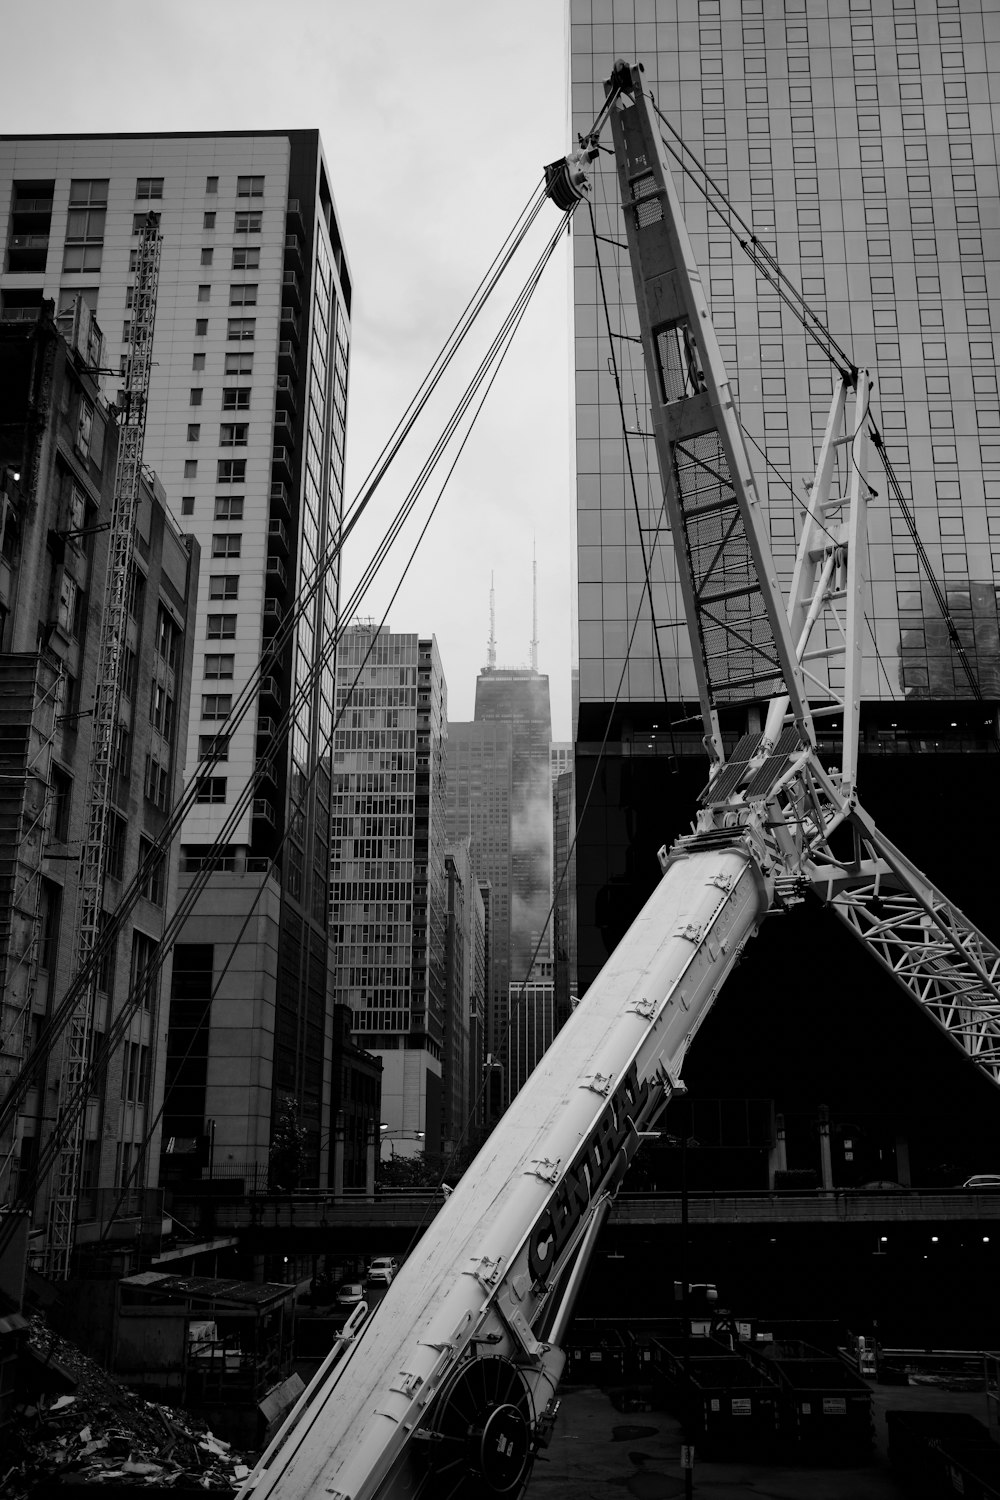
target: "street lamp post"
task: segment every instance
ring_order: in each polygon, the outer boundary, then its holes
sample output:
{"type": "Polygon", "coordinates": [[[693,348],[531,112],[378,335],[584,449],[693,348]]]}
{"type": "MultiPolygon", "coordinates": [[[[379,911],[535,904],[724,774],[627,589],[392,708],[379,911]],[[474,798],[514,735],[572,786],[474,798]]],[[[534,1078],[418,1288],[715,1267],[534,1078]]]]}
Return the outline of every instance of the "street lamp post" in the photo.
{"type": "MultiPolygon", "coordinates": [[[[395,1141],[400,1140],[423,1142],[425,1138],[425,1132],[402,1129],[390,1129],[388,1125],[384,1122],[379,1125],[380,1135],[380,1160],[384,1160],[381,1148],[382,1142],[388,1141],[390,1146],[390,1160],[396,1157],[395,1141]]],[[[407,1155],[411,1154],[415,1155],[416,1151],[409,1153],[402,1153],[407,1155]]]]}

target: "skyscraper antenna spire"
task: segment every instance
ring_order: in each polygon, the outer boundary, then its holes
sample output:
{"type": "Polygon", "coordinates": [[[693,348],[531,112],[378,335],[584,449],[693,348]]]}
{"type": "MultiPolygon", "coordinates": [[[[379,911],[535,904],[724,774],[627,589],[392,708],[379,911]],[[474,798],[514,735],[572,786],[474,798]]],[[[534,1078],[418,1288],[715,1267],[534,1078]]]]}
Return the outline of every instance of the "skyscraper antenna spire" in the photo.
{"type": "Polygon", "coordinates": [[[535,540],[533,536],[533,562],[532,566],[533,580],[533,602],[532,635],[530,646],[530,665],[533,672],[538,672],[538,640],[537,617],[537,566],[535,540]]]}
{"type": "Polygon", "coordinates": [[[491,572],[490,603],[490,630],[488,642],[487,661],[487,669],[493,671],[496,667],[496,643],[495,620],[495,596],[492,570],[491,572]]]}

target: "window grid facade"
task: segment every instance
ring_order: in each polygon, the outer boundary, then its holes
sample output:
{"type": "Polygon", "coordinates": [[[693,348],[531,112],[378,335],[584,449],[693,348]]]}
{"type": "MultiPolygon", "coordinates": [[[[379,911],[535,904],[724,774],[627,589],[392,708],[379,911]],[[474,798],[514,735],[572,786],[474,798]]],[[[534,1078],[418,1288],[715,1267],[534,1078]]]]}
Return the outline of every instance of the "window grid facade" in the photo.
{"type": "MultiPolygon", "coordinates": [[[[996,572],[1000,564],[1000,421],[992,318],[1000,277],[994,225],[1000,203],[993,118],[998,48],[979,5],[941,5],[927,16],[899,0],[873,0],[844,10],[792,0],[776,10],[757,0],[700,0],[696,9],[677,0],[571,0],[574,130],[586,131],[603,101],[603,82],[617,56],[642,61],[657,104],[841,344],[876,376],[874,413],[935,573],[941,580],[986,698],[1000,696],[996,572]]],[[[650,703],[662,697],[635,518],[588,218],[575,220],[580,701],[613,701],[614,696],[650,703]],[[641,620],[627,668],[625,643],[637,609],[641,620]]],[[[762,493],[779,576],[787,587],[794,558],[802,479],[812,477],[835,374],[682,173],[674,176],[762,493]]],[[[877,458],[871,479],[881,496],[869,508],[871,631],[865,650],[862,691],[868,700],[971,697],[902,517],[890,504],[877,458]]],[[[672,554],[657,529],[661,497],[652,441],[628,438],[639,493],[640,525],[658,541],[653,550],[653,605],[657,622],[682,618],[672,554]]],[[[594,204],[598,233],[622,240],[613,157],[595,162],[594,204]]],[[[601,243],[603,273],[625,308],[614,333],[637,332],[628,257],[601,243]]],[[[627,411],[646,407],[640,349],[616,337],[627,411]]],[[[687,657],[667,647],[667,696],[690,699],[695,688],[687,657]]]]}

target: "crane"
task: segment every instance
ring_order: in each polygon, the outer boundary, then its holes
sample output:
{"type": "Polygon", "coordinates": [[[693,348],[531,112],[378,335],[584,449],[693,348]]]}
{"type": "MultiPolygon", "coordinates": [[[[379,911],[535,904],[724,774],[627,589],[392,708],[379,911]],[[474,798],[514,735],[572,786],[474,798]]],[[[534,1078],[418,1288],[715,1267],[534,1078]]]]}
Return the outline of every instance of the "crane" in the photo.
{"type": "MultiPolygon", "coordinates": [[[[1000,1082],[1000,952],[878,829],[859,804],[856,786],[861,647],[859,630],[865,579],[869,373],[851,366],[839,372],[807,507],[788,603],[782,599],[762,522],[755,482],[642,69],[617,63],[598,122],[610,121],[638,311],[655,442],[693,656],[709,769],[692,832],[661,852],[662,879],[628,932],[413,1251],[369,1325],[358,1312],[240,1492],[257,1500],[372,1500],[401,1496],[441,1500],[520,1495],[556,1418],[564,1338],[582,1273],[627,1167],[681,1081],[686,1054],[723,983],[769,912],[797,905],[810,890],[823,899],[992,1082],[1000,1082]],[[839,764],[827,766],[817,752],[816,721],[826,716],[840,723],[839,764]],[[749,728],[729,755],[720,728],[720,712],[746,708],[749,728]],[[837,450],[849,454],[849,479],[842,493],[834,483],[837,450]]],[[[546,169],[551,198],[567,214],[588,190],[586,167],[597,151],[596,128],[578,152],[546,169]]]]}
{"type": "MultiPolygon", "coordinates": [[[[99,647],[96,696],[86,794],[86,824],[80,855],[75,924],[77,939],[74,974],[84,970],[95,952],[101,927],[112,772],[116,750],[120,692],[131,591],[133,587],[135,529],[139,500],[160,260],[159,214],[149,213],[139,230],[135,259],[135,275],[109,540],[108,565],[99,647]]],[[[63,1130],[47,1223],[45,1253],[46,1273],[54,1279],[67,1279],[74,1245],[83,1123],[83,1113],[77,1108],[63,1130]]],[[[57,1095],[57,1128],[85,1076],[90,1051],[97,980],[96,970],[78,998],[64,1032],[57,1095]]]]}

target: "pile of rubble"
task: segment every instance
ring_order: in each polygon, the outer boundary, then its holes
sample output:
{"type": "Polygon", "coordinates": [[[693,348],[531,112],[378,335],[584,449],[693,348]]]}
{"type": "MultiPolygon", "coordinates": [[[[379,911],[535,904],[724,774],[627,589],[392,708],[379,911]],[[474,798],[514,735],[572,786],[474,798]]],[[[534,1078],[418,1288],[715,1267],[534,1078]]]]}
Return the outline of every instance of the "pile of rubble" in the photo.
{"type": "Polygon", "coordinates": [[[129,1493],[136,1486],[168,1487],[183,1492],[204,1491],[232,1494],[248,1475],[253,1459],[235,1452],[189,1413],[147,1401],[118,1382],[72,1344],[56,1335],[41,1318],[33,1318],[28,1340],[36,1366],[57,1376],[62,1386],[71,1385],[72,1393],[35,1395],[15,1409],[14,1419],[0,1438],[0,1500],[27,1500],[37,1490],[49,1493],[55,1485],[114,1485],[129,1493]]]}

